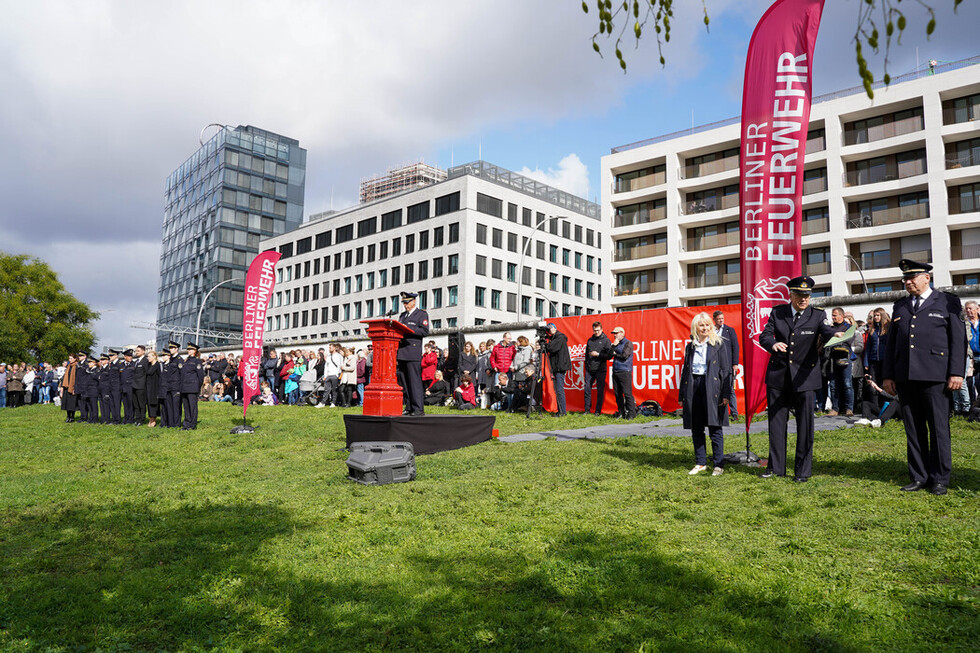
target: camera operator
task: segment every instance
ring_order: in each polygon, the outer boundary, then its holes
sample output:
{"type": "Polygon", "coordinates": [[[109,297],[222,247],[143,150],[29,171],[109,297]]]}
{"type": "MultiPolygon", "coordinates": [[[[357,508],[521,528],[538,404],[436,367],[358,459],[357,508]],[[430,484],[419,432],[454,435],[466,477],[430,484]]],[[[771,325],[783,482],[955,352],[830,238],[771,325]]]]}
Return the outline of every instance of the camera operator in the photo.
{"type": "Polygon", "coordinates": [[[556,416],[561,417],[566,416],[566,406],[564,386],[564,375],[572,368],[566,335],[559,331],[554,323],[547,323],[547,332],[543,336],[542,348],[548,353],[550,367],[557,403],[557,411],[556,416]]]}

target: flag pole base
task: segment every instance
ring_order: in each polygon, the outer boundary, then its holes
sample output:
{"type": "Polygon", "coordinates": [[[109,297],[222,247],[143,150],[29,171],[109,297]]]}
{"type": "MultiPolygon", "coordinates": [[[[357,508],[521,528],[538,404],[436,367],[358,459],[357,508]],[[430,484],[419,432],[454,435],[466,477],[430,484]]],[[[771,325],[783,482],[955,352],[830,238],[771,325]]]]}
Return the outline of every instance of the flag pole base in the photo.
{"type": "Polygon", "coordinates": [[[242,424],[234,427],[229,433],[233,434],[255,433],[255,428],[247,425],[242,424]]]}
{"type": "Polygon", "coordinates": [[[744,465],[750,467],[759,467],[760,465],[758,456],[750,450],[744,450],[731,453],[725,454],[724,458],[726,463],[744,465]]]}

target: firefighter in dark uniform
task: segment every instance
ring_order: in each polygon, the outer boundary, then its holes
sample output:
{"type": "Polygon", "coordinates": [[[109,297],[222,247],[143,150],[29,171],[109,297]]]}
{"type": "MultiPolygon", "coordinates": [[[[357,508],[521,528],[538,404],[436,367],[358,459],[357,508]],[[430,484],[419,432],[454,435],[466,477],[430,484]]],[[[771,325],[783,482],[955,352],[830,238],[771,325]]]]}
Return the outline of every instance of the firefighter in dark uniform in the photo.
{"type": "Polygon", "coordinates": [[[180,345],[171,340],[168,345],[169,353],[169,360],[163,372],[163,377],[161,381],[161,393],[166,386],[166,396],[165,405],[167,413],[166,426],[176,428],[180,426],[180,367],[183,361],[178,354],[180,345]]]}
{"type": "Polygon", "coordinates": [[[145,420],[147,409],[146,374],[150,366],[149,362],[145,355],[145,348],[142,346],[136,346],[135,351],[133,365],[133,389],[134,423],[141,426],[145,420]]]}
{"type": "Polygon", "coordinates": [[[133,349],[126,349],[123,353],[124,359],[121,363],[120,368],[120,387],[122,400],[123,414],[122,424],[135,424],[133,389],[134,391],[134,375],[135,363],[133,359],[133,349]]]}
{"type": "Polygon", "coordinates": [[[180,399],[183,416],[182,430],[196,429],[198,414],[198,398],[203,382],[205,374],[205,365],[198,355],[198,346],[194,343],[187,343],[187,357],[177,366],[180,370],[180,399]]]}
{"type": "Polygon", "coordinates": [[[819,349],[821,337],[825,341],[835,335],[836,329],[828,324],[826,312],[809,306],[813,283],[813,278],[802,276],[789,280],[790,303],[776,306],[771,311],[768,322],[759,337],[760,344],[770,355],[766,374],[770,454],[767,469],[760,477],[786,476],[787,422],[791,409],[795,415],[797,434],[793,481],[801,483],[808,481],[811,475],[814,422],[815,392],[822,384],[819,349]]]}
{"type": "Polygon", "coordinates": [[[102,423],[107,424],[120,424],[120,364],[116,350],[109,349],[108,354],[108,361],[100,376],[100,400],[103,394],[107,397],[99,402],[104,403],[102,423]]]}
{"type": "Polygon", "coordinates": [[[160,351],[156,365],[159,369],[159,380],[156,400],[159,406],[158,411],[160,418],[159,426],[164,427],[170,427],[170,420],[169,409],[170,379],[169,367],[170,359],[170,352],[165,349],[160,351]]]}
{"type": "Polygon", "coordinates": [[[109,367],[109,356],[103,353],[100,357],[100,363],[96,375],[96,381],[98,385],[98,402],[101,414],[100,424],[107,424],[111,423],[110,417],[111,413],[110,405],[112,400],[112,378],[117,376],[115,372],[109,367]]]}
{"type": "Polygon", "coordinates": [[[114,372],[113,376],[113,382],[112,397],[110,409],[111,413],[111,424],[121,424],[121,405],[122,401],[121,386],[121,378],[124,361],[118,358],[119,352],[109,348],[109,368],[114,372]]]}
{"type": "Polygon", "coordinates": [[[79,351],[77,355],[78,361],[76,368],[75,391],[76,398],[79,414],[78,422],[88,422],[89,416],[89,407],[87,401],[85,400],[86,388],[89,382],[90,378],[87,374],[88,364],[88,352],[79,351]]]}
{"type": "Polygon", "coordinates": [[[950,395],[962,387],[966,366],[966,331],[959,298],[930,288],[932,266],[903,258],[899,263],[905,288],[909,295],[894,303],[883,367],[883,389],[890,394],[898,393],[907,437],[907,458],[911,482],[900,489],[910,492],[928,487],[933,495],[946,495],[951,472],[950,395]]]}
{"type": "Polygon", "coordinates": [[[98,361],[93,357],[87,358],[87,364],[82,376],[85,380],[83,390],[83,404],[86,408],[85,421],[93,424],[99,422],[98,397],[99,390],[98,375],[99,371],[97,365],[98,361]]]}
{"type": "Polygon", "coordinates": [[[404,310],[399,317],[399,321],[412,329],[413,334],[404,336],[400,342],[396,358],[397,364],[398,381],[405,393],[405,409],[403,415],[424,416],[424,390],[421,377],[422,341],[429,333],[429,319],[427,313],[416,306],[417,293],[401,292],[401,300],[404,310]]]}

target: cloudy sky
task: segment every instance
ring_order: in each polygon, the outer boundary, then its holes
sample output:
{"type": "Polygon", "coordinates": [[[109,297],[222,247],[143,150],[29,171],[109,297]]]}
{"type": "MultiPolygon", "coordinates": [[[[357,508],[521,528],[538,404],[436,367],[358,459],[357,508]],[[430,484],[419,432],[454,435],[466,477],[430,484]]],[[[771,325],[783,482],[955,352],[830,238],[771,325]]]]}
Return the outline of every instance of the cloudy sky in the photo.
{"type": "MultiPolygon", "coordinates": [[[[739,112],[745,51],[752,29],[770,2],[755,0],[706,0],[711,19],[710,34],[703,28],[700,2],[679,2],[674,24],[665,69],[658,64],[655,41],[625,47],[630,71],[624,76],[613,57],[599,58],[590,48],[596,11],[583,15],[579,0],[486,0],[337,2],[251,0],[183,2],[0,0],[0,250],[37,256],[53,266],[69,290],[104,315],[96,326],[101,345],[150,339],[152,332],[129,328],[131,320],[155,321],[165,177],[197,148],[200,130],[210,123],[249,124],[297,138],[308,151],[306,214],[355,204],[360,179],[418,159],[442,168],[482,158],[598,201],[600,159],[611,147],[734,116],[739,112]]],[[[894,76],[924,67],[929,59],[952,61],[980,54],[975,32],[980,22],[980,1],[966,0],[954,18],[951,0],[930,0],[937,10],[937,32],[927,41],[922,20],[911,5],[909,33],[892,53],[889,71],[894,76]]],[[[858,85],[852,40],[859,0],[828,0],[816,49],[815,93],[858,85]]],[[[880,78],[881,57],[871,65],[880,78]]]]}

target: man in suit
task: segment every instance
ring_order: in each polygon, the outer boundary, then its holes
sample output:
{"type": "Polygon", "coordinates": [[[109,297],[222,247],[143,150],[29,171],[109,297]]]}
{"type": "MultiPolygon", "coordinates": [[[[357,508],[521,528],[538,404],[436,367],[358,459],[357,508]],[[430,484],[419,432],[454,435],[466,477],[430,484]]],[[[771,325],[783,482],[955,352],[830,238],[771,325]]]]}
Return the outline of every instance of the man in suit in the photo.
{"type": "Polygon", "coordinates": [[[182,430],[196,429],[198,413],[198,399],[205,375],[205,367],[203,362],[199,357],[199,349],[195,343],[187,343],[187,357],[178,366],[180,370],[180,399],[183,416],[182,430]]]}
{"type": "Polygon", "coordinates": [[[770,454],[767,469],[760,477],[766,478],[786,476],[786,455],[787,425],[790,409],[795,413],[797,436],[793,481],[800,483],[808,481],[811,475],[814,422],[815,392],[822,384],[819,350],[820,338],[827,340],[836,334],[834,328],[829,325],[825,311],[809,307],[814,279],[802,275],[789,281],[786,286],[790,292],[790,303],[776,306],[771,311],[768,322],[759,337],[760,344],[770,355],[766,374],[770,454]]]}
{"type": "Polygon", "coordinates": [[[951,471],[950,394],[961,389],[966,365],[966,330],[959,299],[952,295],[934,290],[930,286],[932,266],[903,258],[899,263],[905,288],[909,295],[894,303],[883,367],[883,389],[890,394],[898,393],[907,437],[907,458],[911,482],[900,489],[910,492],[929,487],[933,495],[946,495],[951,471]]]}
{"type": "Polygon", "coordinates": [[[400,342],[396,358],[398,381],[405,393],[406,398],[404,415],[424,416],[424,390],[421,377],[422,341],[429,333],[429,319],[427,313],[416,306],[417,293],[401,292],[401,300],[404,310],[399,317],[399,321],[412,329],[412,334],[406,334],[400,342]]]}
{"type": "Polygon", "coordinates": [[[712,316],[716,331],[725,341],[729,349],[730,357],[732,364],[732,381],[730,385],[729,408],[729,413],[732,420],[738,418],[738,413],[736,396],[735,391],[735,381],[740,360],[739,355],[739,345],[737,335],[735,331],[732,327],[725,324],[725,317],[723,311],[715,310],[712,316]]]}
{"type": "Polygon", "coordinates": [[[142,425],[145,420],[147,405],[146,374],[150,364],[145,355],[145,349],[142,345],[135,347],[135,356],[133,362],[133,400],[135,416],[135,424],[142,425]]]}

